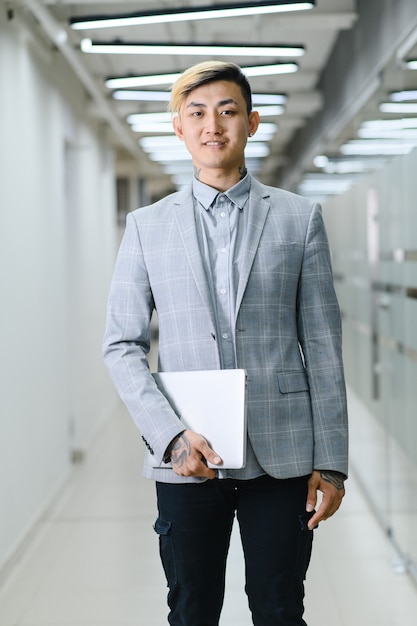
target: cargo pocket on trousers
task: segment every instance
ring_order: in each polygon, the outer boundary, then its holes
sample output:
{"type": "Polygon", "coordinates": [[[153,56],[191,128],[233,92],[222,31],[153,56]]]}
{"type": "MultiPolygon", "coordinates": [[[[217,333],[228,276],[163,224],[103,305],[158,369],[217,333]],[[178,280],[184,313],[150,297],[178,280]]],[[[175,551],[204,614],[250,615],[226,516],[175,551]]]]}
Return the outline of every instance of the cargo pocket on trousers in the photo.
{"type": "Polygon", "coordinates": [[[298,534],[298,549],[295,570],[295,574],[299,579],[305,580],[307,571],[310,561],[312,551],[312,547],[314,531],[312,530],[308,530],[307,523],[312,514],[313,513],[300,515],[299,518],[300,528],[298,534]]]}
{"type": "Polygon", "coordinates": [[[158,518],[154,526],[155,531],[159,537],[159,545],[160,555],[165,574],[167,581],[168,587],[173,587],[177,582],[177,576],[171,528],[172,526],[171,522],[166,521],[160,518],[158,518]]]}

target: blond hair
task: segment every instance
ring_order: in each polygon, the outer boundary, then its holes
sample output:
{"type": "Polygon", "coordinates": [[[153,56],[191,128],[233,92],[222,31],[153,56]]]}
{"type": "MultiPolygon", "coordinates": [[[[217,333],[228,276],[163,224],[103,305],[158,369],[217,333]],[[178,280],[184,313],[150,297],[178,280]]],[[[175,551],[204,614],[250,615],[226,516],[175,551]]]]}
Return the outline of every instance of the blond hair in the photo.
{"type": "Polygon", "coordinates": [[[239,86],[246,103],[248,115],[252,109],[252,98],[250,85],[246,77],[239,66],[233,63],[218,61],[207,61],[193,66],[186,70],[176,81],[172,86],[169,106],[169,110],[174,114],[178,114],[183,103],[189,93],[198,87],[205,84],[216,81],[227,81],[235,83],[239,86]]]}

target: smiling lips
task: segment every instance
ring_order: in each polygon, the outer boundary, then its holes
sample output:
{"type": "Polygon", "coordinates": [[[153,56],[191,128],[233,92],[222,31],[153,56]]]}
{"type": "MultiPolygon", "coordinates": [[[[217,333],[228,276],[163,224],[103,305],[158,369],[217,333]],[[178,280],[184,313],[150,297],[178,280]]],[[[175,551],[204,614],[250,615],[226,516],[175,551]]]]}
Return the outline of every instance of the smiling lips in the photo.
{"type": "Polygon", "coordinates": [[[211,147],[221,147],[227,144],[226,143],[225,141],[208,141],[203,144],[203,145],[211,147]]]}

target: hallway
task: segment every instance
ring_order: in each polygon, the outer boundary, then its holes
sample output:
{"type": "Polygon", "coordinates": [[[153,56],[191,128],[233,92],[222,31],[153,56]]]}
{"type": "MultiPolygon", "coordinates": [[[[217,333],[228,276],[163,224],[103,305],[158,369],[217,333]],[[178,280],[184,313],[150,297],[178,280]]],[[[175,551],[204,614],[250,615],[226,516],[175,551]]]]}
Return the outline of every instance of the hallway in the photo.
{"type": "MultiPolygon", "coordinates": [[[[103,429],[83,463],[77,465],[70,481],[26,543],[15,566],[0,589],[0,626],[161,626],[166,623],[166,588],[158,557],[157,539],[151,527],[156,516],[152,483],[140,477],[142,442],[125,409],[121,407],[103,429]]],[[[347,484],[348,491],[343,508],[333,520],[324,523],[316,534],[314,555],[307,582],[306,621],[312,626],[414,626],[417,612],[417,590],[409,578],[394,571],[395,555],[364,500],[355,479],[351,477],[347,484]]],[[[226,597],[221,626],[249,626],[251,622],[243,590],[242,560],[235,532],[230,553],[226,597]]]]}

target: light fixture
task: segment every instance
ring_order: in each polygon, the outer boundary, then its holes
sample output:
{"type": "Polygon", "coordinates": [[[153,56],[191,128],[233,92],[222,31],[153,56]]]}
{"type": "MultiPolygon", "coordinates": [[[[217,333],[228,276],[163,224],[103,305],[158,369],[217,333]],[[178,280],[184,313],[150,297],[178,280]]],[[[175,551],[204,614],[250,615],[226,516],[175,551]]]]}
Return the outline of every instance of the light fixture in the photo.
{"type": "Polygon", "coordinates": [[[417,113],[417,103],[399,102],[389,102],[380,104],[379,110],[384,113],[393,113],[398,114],[417,113]]]}
{"type": "Polygon", "coordinates": [[[280,105],[269,105],[267,106],[260,106],[256,107],[256,110],[259,114],[261,118],[274,116],[281,115],[284,113],[284,107],[280,105]]]}
{"type": "Polygon", "coordinates": [[[305,52],[304,46],[279,45],[256,45],[234,44],[172,44],[154,43],[112,42],[94,42],[90,39],[82,39],[80,46],[82,52],[93,54],[124,54],[139,55],[143,54],[150,55],[181,55],[218,56],[255,56],[278,57],[301,57],[305,52]]]}
{"type": "Polygon", "coordinates": [[[323,155],[317,155],[313,160],[313,164],[318,168],[323,168],[327,166],[329,162],[329,158],[327,156],[323,155]]]}
{"type": "Polygon", "coordinates": [[[141,123],[146,124],[146,122],[167,122],[171,123],[172,119],[172,116],[170,112],[166,111],[166,112],[143,113],[137,114],[132,114],[127,116],[127,122],[132,125],[141,123]]]}
{"type": "MultiPolygon", "coordinates": [[[[184,160],[189,161],[191,156],[183,142],[179,141],[177,137],[172,134],[168,136],[158,136],[142,137],[138,142],[142,149],[154,160],[165,163],[169,163],[184,160]]],[[[248,158],[257,157],[264,157],[269,153],[269,149],[265,142],[257,140],[247,144],[245,154],[248,158]]]]}
{"type": "Polygon", "coordinates": [[[391,102],[402,102],[414,100],[417,100],[417,90],[401,90],[403,91],[398,91],[390,93],[390,98],[391,102]]]}
{"type": "Polygon", "coordinates": [[[389,130],[387,129],[396,130],[417,128],[417,118],[409,117],[410,118],[392,119],[384,119],[370,120],[362,122],[361,127],[365,129],[382,130],[389,130]]]}
{"type": "Polygon", "coordinates": [[[101,28],[135,26],[164,23],[210,19],[267,14],[313,9],[314,1],[306,2],[298,0],[283,1],[241,2],[235,5],[231,4],[220,4],[196,7],[182,7],[174,9],[154,11],[146,11],[121,15],[103,15],[76,17],[70,19],[70,25],[75,30],[95,29],[101,28]]]}
{"type": "Polygon", "coordinates": [[[131,131],[139,133],[160,133],[165,135],[174,133],[172,122],[138,122],[131,125],[131,131]]]}
{"type": "Polygon", "coordinates": [[[395,139],[400,140],[413,139],[417,139],[417,128],[405,129],[393,129],[387,128],[383,129],[374,128],[376,129],[368,128],[359,128],[358,133],[358,137],[362,139],[395,139]]]}
{"type": "Polygon", "coordinates": [[[106,86],[111,89],[125,89],[148,86],[159,85],[170,85],[175,82],[175,80],[181,76],[180,72],[176,73],[152,75],[133,76],[110,78],[105,81],[106,86]]]}
{"type": "MultiPolygon", "coordinates": [[[[126,89],[138,87],[161,85],[171,85],[182,75],[182,71],[177,73],[120,77],[111,78],[107,79],[105,83],[108,88],[113,89],[126,89]]],[[[269,64],[256,66],[242,67],[243,73],[248,77],[283,74],[292,73],[296,72],[298,68],[297,64],[293,62],[285,63],[269,64]]]]}
{"type": "Polygon", "coordinates": [[[417,141],[403,140],[380,140],[366,139],[362,140],[351,140],[340,147],[340,152],[345,155],[393,155],[391,156],[407,154],[417,145],[417,141]]]}
{"type": "Polygon", "coordinates": [[[116,100],[125,101],[138,101],[161,102],[168,102],[170,99],[170,92],[168,91],[135,90],[116,90],[112,93],[112,97],[116,100]]]}
{"type": "Polygon", "coordinates": [[[263,94],[254,93],[252,96],[252,101],[253,105],[284,105],[287,101],[287,96],[283,94],[263,94]]]}
{"type": "MultiPolygon", "coordinates": [[[[146,152],[151,160],[161,163],[167,163],[179,161],[191,161],[191,156],[190,154],[182,143],[178,143],[178,145],[169,147],[151,149],[147,149],[146,152]]],[[[260,142],[254,142],[252,143],[248,143],[245,150],[245,157],[250,158],[256,157],[257,158],[261,158],[266,157],[269,153],[269,149],[266,143],[260,142]]]]}
{"type": "Polygon", "coordinates": [[[350,157],[342,157],[330,158],[324,155],[319,155],[314,158],[313,162],[315,166],[327,174],[352,174],[366,172],[378,169],[384,165],[387,161],[387,156],[378,157],[374,156],[369,157],[365,156],[361,156],[360,158],[354,156],[350,157]]]}
{"type": "MultiPolygon", "coordinates": [[[[142,137],[139,140],[139,144],[145,151],[160,150],[167,150],[185,145],[172,133],[167,136],[142,137]]],[[[256,133],[250,140],[259,141],[259,137],[269,136],[276,131],[276,124],[260,124],[256,133]]]]}
{"type": "MultiPolygon", "coordinates": [[[[145,126],[148,123],[172,123],[172,114],[169,112],[155,112],[153,113],[146,113],[132,114],[127,117],[127,122],[132,125],[140,124],[145,126]]],[[[270,106],[258,107],[257,110],[261,117],[267,117],[281,115],[285,109],[279,105],[270,106]]]]}
{"type": "Polygon", "coordinates": [[[405,140],[413,140],[417,139],[417,118],[401,118],[403,119],[386,120],[374,120],[363,122],[358,130],[358,137],[361,139],[388,139],[400,141],[405,140]]]}
{"type": "Polygon", "coordinates": [[[325,198],[329,196],[345,193],[358,179],[358,175],[344,175],[312,174],[307,174],[299,185],[297,190],[301,195],[306,196],[322,197],[325,198]]]}
{"type": "Polygon", "coordinates": [[[417,60],[415,59],[410,59],[412,60],[405,61],[405,68],[411,70],[417,70],[417,60]]]}
{"type": "MultiPolygon", "coordinates": [[[[131,101],[168,102],[170,99],[170,91],[134,90],[116,90],[112,93],[112,97],[116,100],[125,101],[131,101]]],[[[284,105],[287,100],[287,96],[283,94],[271,94],[266,93],[260,94],[254,93],[252,96],[252,102],[254,106],[263,105],[284,105]]]]}
{"type": "MultiPolygon", "coordinates": [[[[173,135],[174,133],[173,127],[171,122],[138,122],[131,125],[131,131],[144,134],[155,133],[161,134],[166,136],[173,135]]],[[[267,141],[272,138],[276,131],[276,125],[266,123],[264,124],[260,124],[256,133],[253,137],[248,137],[248,142],[260,140],[267,141]],[[273,127],[273,131],[269,129],[273,127]]]]}

